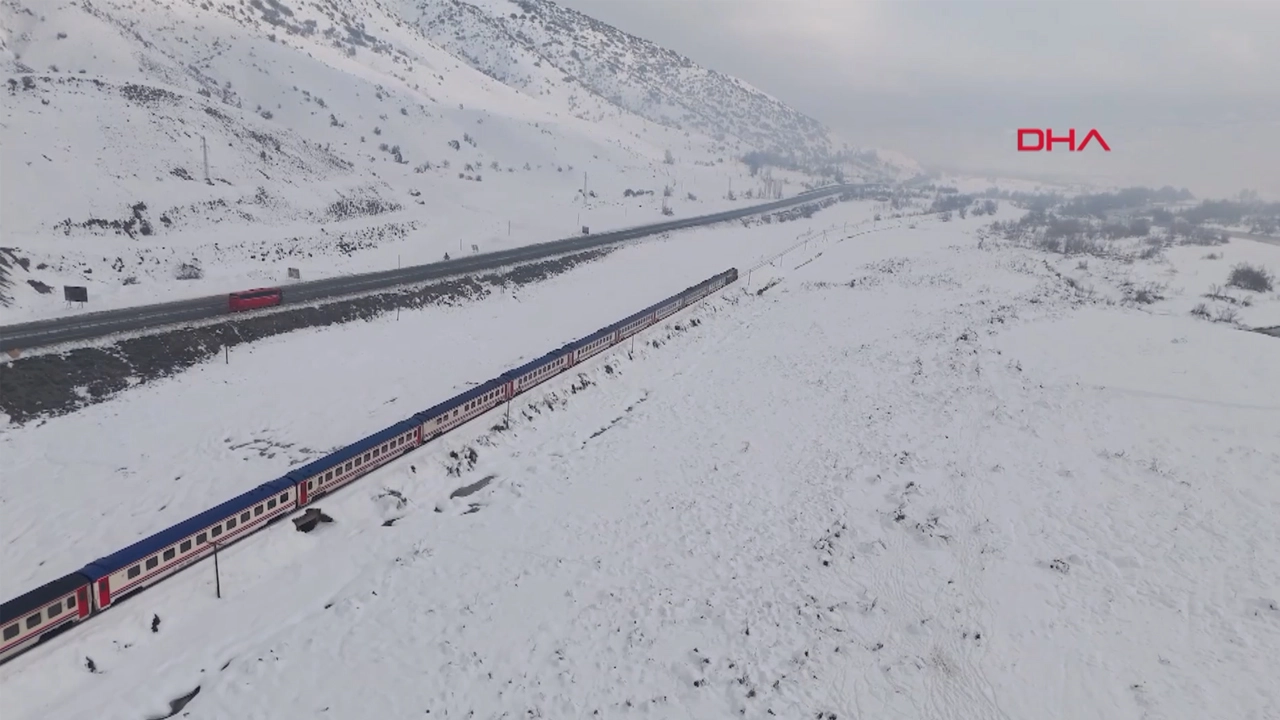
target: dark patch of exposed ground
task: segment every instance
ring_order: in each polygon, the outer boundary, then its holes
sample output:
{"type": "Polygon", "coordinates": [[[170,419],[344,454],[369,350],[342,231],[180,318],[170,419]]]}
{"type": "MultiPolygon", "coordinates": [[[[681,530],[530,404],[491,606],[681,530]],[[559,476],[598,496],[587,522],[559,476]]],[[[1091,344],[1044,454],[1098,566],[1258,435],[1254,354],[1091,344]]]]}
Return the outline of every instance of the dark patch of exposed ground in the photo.
{"type": "Polygon", "coordinates": [[[148,720],[166,720],[174,717],[181,713],[185,708],[195,697],[201,690],[201,686],[196,686],[193,690],[181,696],[170,701],[170,709],[167,714],[151,716],[148,720]]]}
{"type": "Polygon", "coordinates": [[[171,330],[167,332],[122,340],[107,346],[72,349],[64,353],[32,356],[0,364],[0,409],[16,424],[67,414],[106,400],[131,387],[171,376],[223,353],[224,349],[293,331],[374,318],[389,312],[484,298],[497,287],[533,284],[605,256],[617,248],[609,247],[522,265],[504,271],[445,280],[407,290],[392,290],[379,294],[337,301],[324,305],[299,307],[264,315],[245,315],[223,323],[171,330]]]}

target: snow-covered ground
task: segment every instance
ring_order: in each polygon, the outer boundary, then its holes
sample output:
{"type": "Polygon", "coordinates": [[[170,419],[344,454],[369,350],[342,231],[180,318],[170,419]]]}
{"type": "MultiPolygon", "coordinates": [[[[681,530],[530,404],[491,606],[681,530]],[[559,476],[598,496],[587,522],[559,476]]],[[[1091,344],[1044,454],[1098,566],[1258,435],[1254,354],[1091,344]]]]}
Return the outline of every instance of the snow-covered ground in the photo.
{"type": "MultiPolygon", "coordinates": [[[[491,433],[500,411],[320,503],[336,521],[304,536],[285,523],[220,554],[222,599],[207,561],[0,669],[7,720],[86,716],[132,719],[166,711],[168,700],[200,687],[183,718],[435,717],[1138,718],[1265,720],[1280,706],[1280,474],[1280,346],[1276,339],[1175,313],[1107,303],[1069,285],[1041,253],[975,240],[971,220],[888,230],[795,251],[692,312],[670,321],[513,406],[511,431],[491,433]],[[477,451],[476,463],[452,477],[450,452],[477,451]],[[465,498],[448,499],[452,490],[485,479],[488,486],[465,498]]],[[[146,490],[152,513],[201,484],[231,488],[232,447],[257,436],[326,448],[380,424],[377,408],[470,381],[635,303],[735,262],[740,265],[794,242],[795,226],[637,246],[537,289],[464,308],[268,341],[237,358],[47,424],[94,437],[92,422],[160,435],[124,482],[146,490]],[[278,410],[195,438],[174,408],[201,415],[218,402],[278,410]],[[296,371],[299,356],[319,357],[377,379],[351,380],[356,402],[296,371]],[[214,475],[168,479],[174,461],[226,457],[214,475]],[[306,402],[308,439],[291,434],[290,403],[306,402]],[[404,336],[458,338],[453,348],[404,336]],[[423,381],[385,358],[407,359],[423,381]]],[[[77,491],[105,483],[69,474],[77,491]]]]}
{"type": "Polygon", "coordinates": [[[1075,184],[1056,183],[991,174],[980,176],[969,174],[958,174],[950,172],[935,172],[933,182],[940,186],[954,187],[958,192],[968,194],[979,193],[995,188],[1013,193],[1039,193],[1048,194],[1052,193],[1069,194],[1087,190],[1090,186],[1075,184]]]}
{"type": "MultiPolygon", "coordinates": [[[[1249,239],[1232,239],[1227,244],[1214,246],[1180,245],[1164,248],[1155,257],[1125,261],[1089,256],[1059,257],[1053,264],[1059,271],[1079,282],[1081,287],[1101,298],[1117,302],[1131,301],[1139,292],[1145,291],[1148,296],[1141,305],[1151,313],[1184,316],[1201,305],[1211,320],[1224,321],[1247,328],[1280,326],[1280,246],[1249,239]],[[1252,292],[1227,285],[1233,268],[1241,264],[1263,269],[1274,278],[1275,286],[1271,292],[1252,292]]],[[[1136,240],[1107,243],[1109,249],[1139,253],[1150,247],[1136,240]]]]}
{"type": "Polygon", "coordinates": [[[384,316],[377,320],[293,332],[240,348],[171,378],[131,390],[111,401],[59,418],[0,430],[0,453],[7,471],[0,487],[0,540],[12,561],[0,577],[0,595],[9,598],[226,500],[319,456],[393,424],[575,338],[581,337],[727,268],[743,267],[795,243],[799,234],[827,232],[828,241],[872,227],[873,203],[838,203],[809,219],[747,228],[735,224],[672,233],[668,239],[645,239],[552,280],[456,306],[436,306],[384,316]],[[77,437],[74,452],[67,452],[67,437],[77,437]],[[69,500],[66,487],[78,488],[69,500]],[[42,520],[57,515],[59,524],[42,520]]]}

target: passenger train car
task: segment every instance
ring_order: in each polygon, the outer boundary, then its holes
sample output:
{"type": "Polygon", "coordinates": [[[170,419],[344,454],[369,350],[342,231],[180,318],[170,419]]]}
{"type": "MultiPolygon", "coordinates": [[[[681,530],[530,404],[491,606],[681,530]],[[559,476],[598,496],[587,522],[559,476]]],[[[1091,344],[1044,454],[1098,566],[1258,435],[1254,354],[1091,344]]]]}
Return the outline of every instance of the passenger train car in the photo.
{"type": "Polygon", "coordinates": [[[300,508],[543,383],[738,280],[738,271],[732,268],[625,318],[561,347],[441,403],[190,518],[0,605],[0,664],[124,599],[212,554],[216,549],[248,536],[300,508]]]}

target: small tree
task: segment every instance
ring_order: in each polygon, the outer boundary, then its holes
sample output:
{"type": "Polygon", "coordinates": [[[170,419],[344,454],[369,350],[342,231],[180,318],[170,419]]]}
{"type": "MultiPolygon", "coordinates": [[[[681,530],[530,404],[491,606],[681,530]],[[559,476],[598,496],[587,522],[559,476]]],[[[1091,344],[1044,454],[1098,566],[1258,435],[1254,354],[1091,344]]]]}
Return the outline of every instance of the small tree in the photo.
{"type": "Polygon", "coordinates": [[[671,151],[668,149],[664,151],[664,164],[670,165],[674,164],[674,157],[671,151]]]}

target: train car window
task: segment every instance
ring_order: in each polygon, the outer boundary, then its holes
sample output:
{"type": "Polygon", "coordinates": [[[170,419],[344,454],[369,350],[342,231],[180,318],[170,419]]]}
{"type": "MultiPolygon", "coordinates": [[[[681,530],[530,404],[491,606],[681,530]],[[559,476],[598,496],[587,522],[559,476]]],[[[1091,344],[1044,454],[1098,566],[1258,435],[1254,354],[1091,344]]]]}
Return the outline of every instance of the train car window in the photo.
{"type": "Polygon", "coordinates": [[[279,499],[280,503],[284,503],[287,502],[288,498],[288,494],[287,492],[282,494],[281,495],[279,499]]]}
{"type": "Polygon", "coordinates": [[[334,470],[330,470],[325,474],[324,479],[326,481],[331,480],[334,474],[334,470]]]}
{"type": "Polygon", "coordinates": [[[127,576],[129,578],[133,578],[138,576],[141,572],[141,566],[136,565],[128,569],[127,576]]]}
{"type": "Polygon", "coordinates": [[[272,498],[267,502],[266,507],[268,510],[272,509],[276,506],[276,502],[274,498],[272,498]]]}
{"type": "Polygon", "coordinates": [[[40,623],[41,615],[38,613],[30,616],[26,619],[26,625],[27,629],[33,629],[40,623]]]}
{"type": "Polygon", "coordinates": [[[146,562],[146,568],[149,570],[154,568],[158,565],[159,561],[159,557],[150,557],[146,562]]]}
{"type": "Polygon", "coordinates": [[[179,547],[180,552],[186,553],[191,549],[192,545],[192,540],[187,540],[183,541],[179,547]]]}
{"type": "Polygon", "coordinates": [[[244,511],[240,516],[240,522],[248,522],[251,517],[251,513],[248,511],[244,511]]]}
{"type": "Polygon", "coordinates": [[[222,534],[223,530],[222,526],[218,525],[211,528],[210,533],[212,537],[218,537],[222,534]]]}
{"type": "Polygon", "coordinates": [[[204,545],[207,541],[207,533],[199,533],[196,538],[196,545],[204,545]]]}
{"type": "Polygon", "coordinates": [[[355,458],[354,463],[355,467],[360,467],[363,463],[363,459],[362,457],[359,457],[355,458]]]}
{"type": "Polygon", "coordinates": [[[354,463],[351,461],[346,462],[346,463],[344,467],[344,471],[347,472],[351,471],[353,469],[354,463]]]}
{"type": "Polygon", "coordinates": [[[63,612],[63,607],[61,602],[60,602],[48,607],[46,612],[49,619],[55,618],[63,612]]]}
{"type": "Polygon", "coordinates": [[[237,521],[234,517],[226,521],[226,527],[228,531],[236,527],[237,521]]]}
{"type": "Polygon", "coordinates": [[[364,456],[364,461],[367,462],[369,461],[371,457],[371,453],[367,452],[366,452],[364,456]]]}
{"type": "Polygon", "coordinates": [[[253,512],[255,516],[260,516],[264,510],[263,506],[260,504],[255,507],[253,512]]]}
{"type": "Polygon", "coordinates": [[[172,560],[176,556],[177,550],[174,548],[170,548],[165,551],[162,558],[166,561],[172,560]]]}
{"type": "Polygon", "coordinates": [[[67,599],[66,604],[68,610],[75,608],[75,599],[76,598],[72,597],[67,599]]]}
{"type": "Polygon", "coordinates": [[[4,629],[3,634],[3,640],[9,640],[18,635],[19,631],[19,624],[14,624],[4,629]]]}

